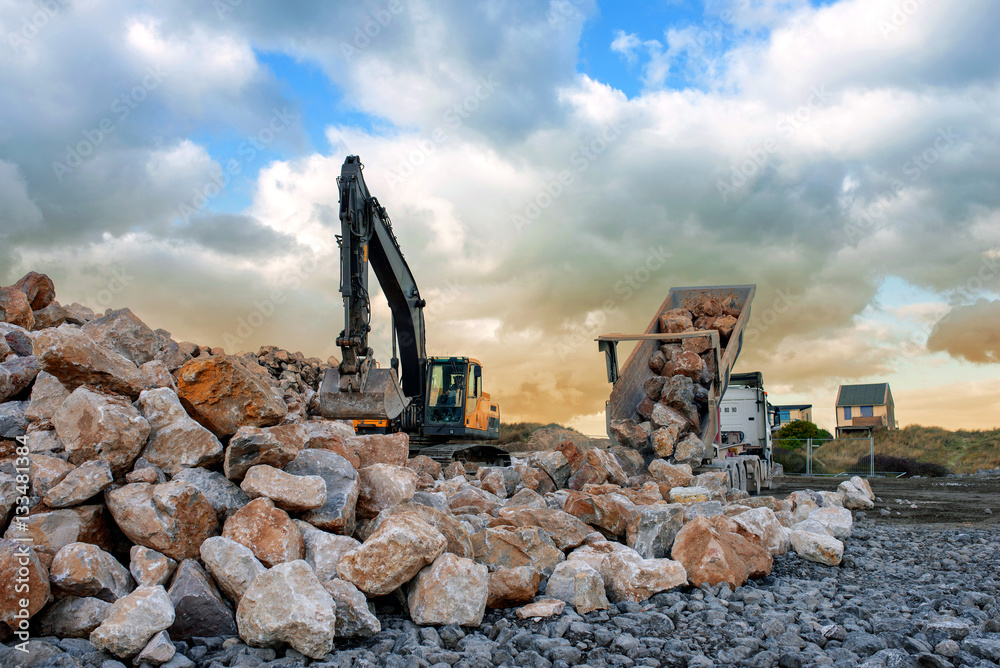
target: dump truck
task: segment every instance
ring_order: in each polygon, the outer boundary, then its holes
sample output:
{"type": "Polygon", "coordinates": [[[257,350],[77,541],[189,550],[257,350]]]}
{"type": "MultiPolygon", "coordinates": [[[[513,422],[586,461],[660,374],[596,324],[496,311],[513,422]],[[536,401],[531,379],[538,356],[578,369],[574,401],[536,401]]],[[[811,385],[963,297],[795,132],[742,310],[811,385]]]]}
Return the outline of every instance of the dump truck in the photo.
{"type": "MultiPolygon", "coordinates": [[[[723,442],[720,426],[720,408],[743,343],[743,334],[750,317],[750,309],[756,285],[673,287],[643,334],[607,334],[597,338],[599,348],[605,355],[608,380],[613,386],[605,407],[609,439],[618,444],[612,425],[621,421],[644,422],[644,418],[636,412],[647,397],[647,383],[657,375],[650,366],[650,359],[666,344],[682,344],[689,339],[699,339],[707,349],[699,355],[706,360],[706,384],[701,391],[708,391],[699,405],[695,433],[701,444],[700,457],[696,456],[693,466],[695,472],[725,471],[729,487],[755,493],[771,487],[771,455],[769,443],[760,448],[752,449],[723,442]],[[670,332],[661,331],[661,316],[675,309],[693,309],[709,297],[723,305],[730,316],[731,330],[725,333],[712,329],[687,328],[694,331],[670,332]],[[618,347],[619,342],[636,342],[635,347],[623,365],[619,366],[618,347]]],[[[646,458],[651,459],[647,448],[646,458]]]]}
{"type": "Polygon", "coordinates": [[[771,413],[761,371],[732,374],[721,404],[720,421],[721,442],[728,452],[734,452],[738,455],[756,455],[764,459],[769,459],[772,450],[771,413]]]}

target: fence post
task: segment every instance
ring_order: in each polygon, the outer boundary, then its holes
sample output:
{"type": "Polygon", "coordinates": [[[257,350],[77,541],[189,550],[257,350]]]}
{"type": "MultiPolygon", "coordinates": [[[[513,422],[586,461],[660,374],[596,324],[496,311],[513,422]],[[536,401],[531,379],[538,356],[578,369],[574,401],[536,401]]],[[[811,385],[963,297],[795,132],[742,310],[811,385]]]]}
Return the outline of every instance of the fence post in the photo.
{"type": "Polygon", "coordinates": [[[807,438],[807,442],[806,446],[807,450],[807,477],[812,475],[812,438],[807,438]]]}
{"type": "Polygon", "coordinates": [[[874,477],[874,439],[872,435],[869,439],[870,443],[870,477],[874,477]]]}

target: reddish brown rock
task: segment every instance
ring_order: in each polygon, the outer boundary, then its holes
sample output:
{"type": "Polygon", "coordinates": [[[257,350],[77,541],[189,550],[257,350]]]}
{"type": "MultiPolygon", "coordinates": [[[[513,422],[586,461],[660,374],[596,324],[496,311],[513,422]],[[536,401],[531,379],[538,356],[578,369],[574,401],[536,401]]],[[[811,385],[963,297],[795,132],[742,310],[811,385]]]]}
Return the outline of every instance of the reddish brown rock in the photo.
{"type": "Polygon", "coordinates": [[[128,471],[141,452],[150,432],[150,425],[127,400],[121,397],[97,392],[87,387],[78,387],[62,404],[52,420],[57,435],[62,442],[71,462],[78,464],[95,459],[103,459],[108,463],[114,475],[119,476],[128,471]]]}
{"type": "Polygon", "coordinates": [[[17,281],[13,287],[24,293],[32,311],[44,309],[55,300],[55,287],[53,281],[47,275],[36,272],[30,271],[17,281]]]}
{"type": "Polygon", "coordinates": [[[530,603],[538,592],[541,577],[537,571],[530,565],[515,567],[499,567],[489,573],[487,607],[492,609],[513,607],[530,603]]]}
{"type": "Polygon", "coordinates": [[[10,288],[0,288],[0,317],[5,322],[30,330],[34,327],[34,316],[28,300],[25,294],[14,286],[10,288]]]}
{"type": "Polygon", "coordinates": [[[659,318],[660,332],[667,333],[681,333],[693,326],[693,320],[691,312],[686,309],[680,308],[665,311],[659,318]]]}
{"type": "Polygon", "coordinates": [[[76,542],[63,547],[55,556],[50,567],[50,579],[60,592],[81,597],[95,597],[108,602],[112,602],[128,594],[135,588],[135,584],[129,572],[109,553],[92,544],[76,542]]]}
{"type": "Polygon", "coordinates": [[[49,508],[63,508],[81,504],[99,493],[112,484],[113,476],[110,468],[107,462],[103,460],[93,460],[84,463],[70,472],[56,485],[49,490],[44,497],[43,501],[49,508]]]}
{"type": "Polygon", "coordinates": [[[455,461],[450,464],[444,469],[443,474],[446,479],[451,479],[460,476],[464,476],[466,472],[462,463],[455,461]]]}
{"type": "Polygon", "coordinates": [[[144,483],[129,484],[105,493],[107,506],[117,524],[132,542],[157,551],[177,561],[198,557],[200,545],[205,539],[218,533],[218,522],[216,513],[209,501],[195,486],[183,482],[173,481],[167,483],[152,485],[144,483]]]}
{"type": "Polygon", "coordinates": [[[737,318],[729,315],[724,315],[717,318],[711,326],[712,329],[716,329],[720,334],[721,339],[724,343],[729,339],[737,322],[737,318]]]}
{"type": "Polygon", "coordinates": [[[286,512],[276,507],[270,499],[259,498],[252,501],[228,518],[223,526],[222,536],[248,547],[259,561],[269,568],[281,563],[291,562],[305,557],[305,542],[300,530],[286,512]]]}
{"type": "Polygon", "coordinates": [[[493,515],[498,511],[502,504],[501,500],[497,497],[484,490],[467,485],[463,485],[456,493],[448,497],[448,503],[451,510],[454,514],[480,514],[493,515]]]}
{"type": "Polygon", "coordinates": [[[443,535],[430,525],[410,514],[388,517],[360,547],[341,558],[337,568],[340,578],[348,581],[370,596],[381,596],[392,592],[410,580],[425,566],[431,563],[444,552],[447,541],[443,535]]]}
{"type": "Polygon", "coordinates": [[[564,510],[584,522],[596,527],[613,536],[624,536],[629,523],[636,517],[639,511],[636,507],[627,497],[616,493],[597,495],[592,495],[581,492],[571,491],[565,502],[564,510]]]}
{"type": "Polygon", "coordinates": [[[571,441],[564,441],[555,449],[559,452],[561,452],[569,464],[571,471],[575,473],[584,463],[586,454],[581,448],[571,441]]]}
{"type": "Polygon", "coordinates": [[[111,549],[110,538],[105,509],[103,505],[90,505],[33,514],[11,522],[4,535],[5,538],[14,540],[27,539],[44,565],[48,567],[57,552],[70,543],[83,542],[95,544],[107,551],[111,549]]]}
{"type": "Polygon", "coordinates": [[[170,579],[177,565],[176,561],[154,550],[135,544],[130,550],[130,560],[129,571],[139,586],[154,586],[161,585],[165,586],[170,579]]]}
{"type": "Polygon", "coordinates": [[[126,358],[99,345],[80,329],[69,325],[63,325],[57,328],[43,330],[36,335],[33,344],[33,349],[41,370],[51,374],[61,381],[71,391],[85,384],[135,399],[144,388],[143,379],[136,365],[126,358]]]}
{"type": "Polygon", "coordinates": [[[749,569],[747,564],[734,547],[728,536],[718,531],[707,517],[699,516],[684,525],[675,538],[671,552],[671,557],[684,565],[690,583],[695,587],[707,583],[713,586],[725,581],[733,589],[746,583],[749,575],[749,569]]]}
{"type": "Polygon", "coordinates": [[[691,352],[697,355],[700,355],[712,348],[712,343],[710,337],[706,335],[707,336],[685,338],[682,345],[683,352],[691,352]]]}
{"type": "Polygon", "coordinates": [[[561,615],[566,605],[564,601],[553,599],[542,599],[524,606],[516,610],[516,616],[520,619],[545,618],[561,615]]]}
{"type": "Polygon", "coordinates": [[[48,570],[33,549],[26,544],[6,539],[0,539],[0,573],[4,574],[7,581],[0,589],[0,622],[5,623],[13,630],[28,630],[27,620],[19,621],[25,608],[29,619],[39,612],[51,599],[48,570]],[[18,591],[14,581],[26,585],[26,591],[18,591]],[[26,599],[27,605],[21,605],[26,599]]]}
{"type": "Polygon", "coordinates": [[[721,535],[727,538],[734,549],[747,564],[749,578],[759,578],[767,576],[772,571],[773,559],[766,546],[762,542],[759,536],[731,518],[724,515],[711,518],[712,524],[721,535]]]}
{"type": "Polygon", "coordinates": [[[648,434],[640,428],[638,424],[633,420],[616,420],[611,422],[609,429],[609,434],[617,444],[635,450],[644,450],[648,434]]]}
{"type": "Polygon", "coordinates": [[[653,482],[646,482],[638,485],[621,489],[620,493],[631,501],[634,505],[652,505],[662,503],[664,499],[660,491],[658,483],[653,482]]]}
{"type": "Polygon", "coordinates": [[[400,467],[406,466],[409,449],[409,438],[406,433],[401,432],[393,434],[382,434],[360,435],[348,439],[347,444],[356,454],[360,462],[360,468],[371,466],[375,464],[387,464],[400,467]]]}
{"type": "Polygon", "coordinates": [[[697,381],[701,378],[704,365],[702,358],[696,353],[689,351],[684,351],[677,356],[673,363],[673,371],[675,375],[682,375],[697,381]]]}
{"type": "Polygon", "coordinates": [[[637,415],[643,420],[649,420],[656,403],[647,397],[644,397],[638,405],[636,409],[637,415]]]}
{"type": "Polygon", "coordinates": [[[662,460],[654,460],[649,465],[648,469],[650,474],[656,481],[662,485],[666,485],[668,489],[675,487],[687,487],[693,478],[693,474],[691,466],[686,464],[674,465],[662,460]]]}
{"type": "Polygon", "coordinates": [[[659,403],[654,406],[650,419],[654,429],[659,429],[665,427],[675,427],[680,435],[692,426],[690,421],[685,414],[672,407],[662,403],[659,403]]]}
{"type": "Polygon", "coordinates": [[[524,566],[530,566],[546,577],[551,574],[556,565],[565,559],[563,552],[557,548],[549,533],[539,527],[517,527],[499,526],[485,529],[473,535],[472,540],[476,561],[484,564],[491,570],[524,566]]]}
{"type": "Polygon", "coordinates": [[[29,475],[31,483],[31,491],[33,495],[43,497],[69,474],[75,469],[74,465],[60,458],[42,454],[34,454],[30,457],[29,468],[29,475]]]}
{"type": "Polygon", "coordinates": [[[508,519],[516,526],[537,526],[548,532],[556,546],[563,551],[574,548],[582,544],[590,532],[590,528],[580,520],[566,512],[557,509],[545,508],[513,507],[515,508],[505,508],[499,511],[500,518],[508,519]]]}
{"type": "Polygon", "coordinates": [[[419,503],[407,502],[392,507],[382,511],[372,524],[371,532],[375,531],[388,517],[409,514],[429,524],[441,533],[447,541],[445,551],[461,557],[470,559],[474,557],[474,551],[469,533],[465,526],[453,516],[431,507],[419,503]]]}
{"type": "Polygon", "coordinates": [[[441,475],[442,469],[442,465],[425,455],[418,455],[407,460],[406,466],[419,474],[428,474],[431,478],[436,479],[441,475]]]}
{"type": "Polygon", "coordinates": [[[70,395],[69,391],[53,375],[41,371],[37,376],[32,387],[31,400],[25,415],[29,422],[46,424],[50,424],[52,418],[62,404],[70,395]]]}
{"type": "Polygon", "coordinates": [[[667,458],[673,455],[676,444],[680,437],[681,431],[680,427],[676,424],[672,424],[667,426],[656,429],[650,436],[650,440],[653,450],[659,458],[667,458]]]}
{"type": "Polygon", "coordinates": [[[287,408],[283,400],[273,393],[269,385],[247,369],[233,358],[224,355],[203,357],[189,361],[181,367],[178,377],[178,395],[184,407],[191,416],[220,438],[233,435],[242,426],[266,427],[276,424],[287,414],[287,408]]]}

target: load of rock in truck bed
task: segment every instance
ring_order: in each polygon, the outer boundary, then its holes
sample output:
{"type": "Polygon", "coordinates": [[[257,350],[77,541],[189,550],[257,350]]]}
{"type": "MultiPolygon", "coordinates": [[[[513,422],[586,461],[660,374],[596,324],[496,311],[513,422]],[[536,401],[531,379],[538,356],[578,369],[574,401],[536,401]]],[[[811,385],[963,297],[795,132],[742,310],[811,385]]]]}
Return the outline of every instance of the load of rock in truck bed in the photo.
{"type": "Polygon", "coordinates": [[[672,463],[685,463],[696,467],[707,454],[703,452],[703,431],[708,410],[709,390],[716,375],[718,362],[708,331],[718,331],[723,354],[741,312],[733,300],[724,302],[711,295],[700,295],[690,308],[677,308],[666,311],[659,316],[659,332],[673,334],[696,334],[704,331],[706,336],[691,336],[678,342],[665,341],[648,360],[648,365],[653,374],[643,385],[645,396],[635,408],[634,418],[611,421],[610,433],[617,443],[637,450],[648,462],[656,456],[672,463]]]}
{"type": "Polygon", "coordinates": [[[720,472],[694,476],[689,466],[656,459],[647,465],[636,450],[618,446],[606,451],[571,442],[503,467],[466,468],[456,462],[445,469],[424,455],[411,458],[406,434],[358,436],[349,424],[319,418],[312,400],[323,364],[274,348],[230,355],[219,349],[175,342],[165,330],[152,330],[126,308],[98,316],[80,305],[59,306],[49,279],[33,273],[0,296],[0,530],[0,572],[19,574],[0,583],[0,640],[15,645],[30,634],[87,639],[101,651],[142,664],[171,665],[178,642],[196,637],[236,637],[253,646],[288,646],[314,659],[336,650],[336,639],[380,632],[373,600],[396,601],[417,624],[479,626],[487,608],[508,608],[522,619],[556,614],[569,604],[582,614],[625,601],[639,602],[673,588],[726,582],[734,588],[770,572],[773,558],[791,549],[816,562],[837,565],[852,524],[851,508],[871,507],[873,497],[864,480],[846,481],[837,493],[795,493],[782,500],[726,490],[720,472]]]}

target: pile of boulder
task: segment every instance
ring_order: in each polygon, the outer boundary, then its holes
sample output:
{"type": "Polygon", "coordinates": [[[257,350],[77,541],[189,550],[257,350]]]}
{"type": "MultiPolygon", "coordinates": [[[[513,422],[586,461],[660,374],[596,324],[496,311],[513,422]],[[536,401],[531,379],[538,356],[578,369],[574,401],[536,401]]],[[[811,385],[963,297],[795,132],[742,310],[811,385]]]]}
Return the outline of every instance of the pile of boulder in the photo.
{"type": "Polygon", "coordinates": [[[665,311],[658,317],[659,333],[689,335],[677,341],[664,342],[649,358],[648,366],[653,375],[645,382],[643,388],[645,395],[636,406],[634,417],[612,421],[611,433],[615,440],[642,453],[647,462],[654,458],[660,458],[674,464],[685,463],[697,466],[703,457],[702,432],[706,423],[710,387],[717,373],[719,360],[709,332],[713,330],[718,333],[720,344],[719,356],[723,354],[739,318],[740,310],[733,297],[723,301],[709,293],[700,295],[686,308],[677,308],[665,311]]]}
{"type": "Polygon", "coordinates": [[[176,642],[198,637],[236,637],[257,647],[288,645],[305,657],[321,658],[337,648],[337,640],[380,632],[375,602],[402,607],[416,624],[479,626],[487,609],[509,608],[520,618],[545,617],[572,606],[581,614],[624,602],[641,602],[672,588],[727,582],[733,588],[770,572],[774,558],[791,549],[808,559],[836,566],[852,524],[851,509],[871,507],[874,498],[865,480],[852,479],[835,492],[797,492],[782,500],[726,490],[723,473],[693,474],[690,466],[656,459],[647,465],[634,448],[585,448],[568,441],[503,467],[443,466],[425,456],[410,457],[407,434],[358,436],[349,423],[322,419],[309,408],[312,360],[297,360],[300,380],[269,371],[261,356],[286,364],[275,349],[228,355],[217,349],[193,349],[151,329],[125,308],[96,317],[80,308],[63,308],[31,286],[52,284],[44,276],[31,275],[0,293],[5,321],[0,330],[0,572],[18,574],[0,585],[0,640],[18,643],[29,634],[88,639],[98,648],[137,665],[174,665],[176,642]]]}

